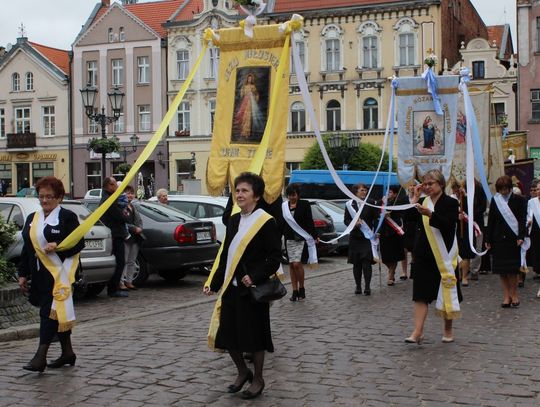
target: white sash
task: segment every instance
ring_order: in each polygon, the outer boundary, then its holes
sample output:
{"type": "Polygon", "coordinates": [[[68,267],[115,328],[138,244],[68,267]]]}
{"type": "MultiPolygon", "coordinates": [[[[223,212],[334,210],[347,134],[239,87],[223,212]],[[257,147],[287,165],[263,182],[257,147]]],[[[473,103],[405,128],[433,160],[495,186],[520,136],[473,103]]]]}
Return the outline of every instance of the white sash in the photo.
{"type": "Polygon", "coordinates": [[[313,264],[318,263],[316,247],[316,243],[312,236],[299,226],[290,211],[289,207],[288,202],[282,202],[282,212],[285,220],[290,227],[299,235],[306,241],[308,248],[308,264],[313,264]]]}
{"type": "Polygon", "coordinates": [[[515,216],[509,207],[507,202],[504,199],[500,193],[498,193],[493,197],[499,211],[506,222],[511,229],[517,237],[519,235],[519,231],[518,222],[515,216]]]}
{"type": "Polygon", "coordinates": [[[538,197],[529,200],[532,214],[531,212],[531,217],[535,219],[538,227],[540,228],[540,201],[538,197]]]}
{"type": "MultiPolygon", "coordinates": [[[[379,241],[376,236],[376,235],[369,227],[366,222],[362,220],[359,226],[363,234],[366,239],[370,240],[372,251],[373,259],[376,261],[380,261],[379,257],[378,250],[379,241]]],[[[360,211],[356,212],[352,205],[352,200],[346,201],[346,207],[352,219],[351,224],[357,219],[360,217],[359,214],[360,211]]]]}
{"type": "MultiPolygon", "coordinates": [[[[73,263],[75,256],[65,258],[63,263],[57,253],[53,252],[54,253],[44,253],[55,265],[60,270],[60,277],[62,284],[70,287],[73,283],[69,278],[69,272],[73,266],[73,263]]],[[[45,218],[43,210],[38,211],[38,222],[36,232],[39,245],[43,248],[49,243],[46,239],[43,232],[45,225],[45,218]]],[[[68,297],[64,302],[67,320],[68,323],[76,320],[73,302],[73,297],[71,291],[68,297]]],[[[53,301],[51,309],[56,312],[57,306],[57,302],[53,297],[53,301]]],[[[39,259],[37,263],[39,268],[39,259]]],[[[61,207],[57,207],[58,211],[61,207]]]]}

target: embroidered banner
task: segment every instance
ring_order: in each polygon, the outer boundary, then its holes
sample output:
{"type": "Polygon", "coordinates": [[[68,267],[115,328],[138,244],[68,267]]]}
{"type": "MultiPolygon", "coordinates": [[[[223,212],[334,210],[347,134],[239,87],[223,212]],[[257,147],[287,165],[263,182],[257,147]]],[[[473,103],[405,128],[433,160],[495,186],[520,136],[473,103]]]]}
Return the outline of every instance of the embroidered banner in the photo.
{"type": "Polygon", "coordinates": [[[256,151],[264,137],[268,137],[268,144],[261,173],[266,182],[265,199],[269,202],[274,201],[282,191],[284,176],[284,161],[288,111],[288,103],[276,103],[274,112],[270,109],[272,93],[280,97],[289,95],[289,43],[285,41],[287,34],[280,30],[280,25],[255,26],[253,38],[246,37],[243,28],[235,28],[219,30],[220,63],[215,120],[210,155],[207,166],[207,187],[210,194],[219,195],[227,184],[232,185],[235,177],[240,173],[249,169],[256,151]],[[278,78],[278,69],[284,73],[278,78]]]}
{"type": "Polygon", "coordinates": [[[399,78],[399,86],[396,92],[397,97],[398,145],[398,177],[402,185],[411,184],[416,176],[421,176],[426,172],[432,169],[440,169],[447,180],[450,176],[452,161],[454,155],[458,89],[459,76],[437,76],[438,94],[441,102],[442,116],[436,113],[432,97],[428,92],[426,81],[419,77],[399,78]]]}

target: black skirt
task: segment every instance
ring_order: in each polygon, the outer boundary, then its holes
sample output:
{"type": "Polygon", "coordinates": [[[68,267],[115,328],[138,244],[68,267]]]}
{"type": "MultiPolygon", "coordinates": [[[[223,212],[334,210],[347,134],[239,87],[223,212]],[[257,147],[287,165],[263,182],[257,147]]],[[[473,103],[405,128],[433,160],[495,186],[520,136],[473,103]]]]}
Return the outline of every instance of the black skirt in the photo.
{"type": "Polygon", "coordinates": [[[382,262],[385,263],[396,263],[404,259],[404,244],[403,237],[398,235],[393,235],[389,236],[380,236],[380,247],[382,262]]]}
{"type": "Polygon", "coordinates": [[[517,237],[512,239],[506,239],[502,241],[492,243],[490,252],[491,254],[491,269],[494,274],[506,275],[509,274],[515,274],[519,273],[521,262],[521,251],[520,246],[517,246],[517,237]]]}
{"type": "Polygon", "coordinates": [[[215,344],[216,348],[234,351],[247,352],[251,352],[264,351],[273,352],[274,350],[271,334],[269,310],[269,304],[254,302],[248,292],[232,285],[231,283],[222,297],[222,305],[221,309],[220,324],[216,336],[215,344]]]}
{"type": "MultiPolygon", "coordinates": [[[[422,258],[415,258],[411,266],[411,277],[413,280],[413,301],[424,302],[428,304],[437,299],[441,279],[440,272],[434,258],[430,259],[422,258]]],[[[459,280],[458,269],[457,267],[454,271],[457,281],[457,289],[459,302],[463,301],[459,280]]]]}

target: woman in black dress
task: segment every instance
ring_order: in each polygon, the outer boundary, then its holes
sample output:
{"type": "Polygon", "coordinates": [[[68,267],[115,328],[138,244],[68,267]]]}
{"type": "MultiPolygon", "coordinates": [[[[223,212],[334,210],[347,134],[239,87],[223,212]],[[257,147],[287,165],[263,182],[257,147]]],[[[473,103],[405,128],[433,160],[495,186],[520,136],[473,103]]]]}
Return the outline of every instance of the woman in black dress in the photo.
{"type": "MultiPolygon", "coordinates": [[[[84,240],[79,241],[73,248],[60,252],[56,252],[57,245],[79,226],[77,215],[71,211],[59,206],[65,194],[64,186],[60,180],[52,176],[42,178],[36,183],[36,189],[42,210],[31,214],[27,218],[22,233],[24,244],[18,271],[19,279],[19,285],[22,291],[29,294],[29,301],[40,308],[40,334],[38,350],[29,363],[22,367],[26,370],[43,372],[46,367],[53,368],[59,368],[67,364],[74,365],[76,360],[76,356],[72,348],[70,336],[74,319],[67,321],[62,321],[53,307],[53,289],[55,282],[52,273],[44,263],[51,264],[50,258],[56,257],[70,270],[72,279],[78,264],[78,254],[84,247],[84,240]],[[48,365],[46,358],[49,347],[55,335],[58,335],[62,351],[61,356],[48,365]],[[28,279],[31,279],[31,288],[28,290],[28,279]],[[32,228],[42,229],[36,231],[32,228]],[[34,238],[30,237],[33,232],[34,238]],[[40,251],[39,256],[36,249],[40,251]]],[[[56,308],[59,302],[68,303],[72,309],[72,297],[68,285],[61,288],[65,293],[69,293],[68,298],[60,299],[57,293],[56,308]]]]}
{"type": "Polygon", "coordinates": [[[453,304],[453,311],[449,309],[447,303],[440,309],[440,301],[445,299],[438,296],[440,289],[442,292],[441,275],[445,275],[444,288],[451,290],[452,298],[461,302],[461,293],[459,287],[457,265],[457,249],[455,241],[456,226],[458,219],[458,202],[444,193],[446,184],[443,174],[438,170],[430,170],[423,176],[423,183],[416,186],[413,194],[410,198],[411,203],[416,203],[416,209],[409,209],[405,215],[410,218],[416,218],[416,239],[413,251],[413,260],[411,275],[413,282],[414,322],[414,330],[410,336],[404,340],[408,343],[421,343],[423,339],[424,326],[428,311],[428,304],[437,299],[437,313],[444,318],[444,331],[442,339],[444,343],[453,342],[452,319],[459,315],[459,305],[453,304]],[[438,231],[447,252],[456,254],[450,254],[452,264],[456,264],[455,269],[450,271],[440,270],[429,240],[426,227],[430,227],[429,231],[431,237],[438,231]],[[432,210],[426,204],[428,197],[434,205],[432,210]],[[422,191],[426,194],[425,198],[420,197],[422,191]]]}
{"type": "Polygon", "coordinates": [[[211,347],[228,351],[238,371],[238,375],[234,383],[228,386],[228,393],[239,392],[247,381],[251,382],[250,387],[243,392],[243,399],[251,399],[261,394],[265,384],[263,378],[264,352],[274,350],[271,335],[269,309],[269,304],[256,302],[251,299],[249,287],[265,281],[277,271],[280,265],[281,253],[281,235],[273,218],[257,205],[264,192],[265,184],[260,176],[250,173],[242,173],[235,180],[235,197],[241,212],[230,217],[225,240],[218,267],[214,275],[209,278],[202,292],[208,295],[220,291],[212,319],[209,335],[209,343],[211,347]],[[253,353],[254,372],[248,369],[242,355],[243,351],[253,353]]]}
{"type": "Polygon", "coordinates": [[[521,265],[521,249],[526,233],[527,202],[524,197],[512,193],[512,179],[507,176],[501,176],[495,183],[497,194],[492,198],[488,218],[488,224],[486,229],[485,238],[486,247],[490,249],[492,264],[492,273],[499,274],[503,290],[503,301],[501,305],[503,308],[518,307],[520,304],[517,292],[518,276],[521,265]]]}

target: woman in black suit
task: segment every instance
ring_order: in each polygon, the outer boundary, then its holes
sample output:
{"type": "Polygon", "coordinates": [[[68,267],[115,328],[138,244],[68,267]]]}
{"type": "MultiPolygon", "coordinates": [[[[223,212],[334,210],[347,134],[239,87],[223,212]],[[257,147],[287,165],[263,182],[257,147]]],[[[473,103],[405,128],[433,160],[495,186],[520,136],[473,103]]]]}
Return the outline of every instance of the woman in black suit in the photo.
{"type": "MultiPolygon", "coordinates": [[[[456,229],[458,218],[458,202],[444,193],[446,183],[443,174],[438,170],[430,170],[423,176],[423,183],[416,186],[410,200],[417,207],[407,211],[404,215],[410,218],[416,218],[416,238],[413,250],[413,262],[411,270],[411,276],[413,280],[414,324],[414,329],[410,337],[406,338],[404,342],[421,344],[423,337],[424,326],[428,311],[428,305],[435,300],[439,303],[438,293],[442,291],[441,278],[441,273],[428,237],[428,233],[435,229],[439,231],[442,238],[440,245],[444,244],[447,252],[456,254],[453,258],[456,264],[455,269],[445,276],[445,281],[452,290],[458,302],[462,300],[458,279],[456,229]],[[433,204],[433,210],[423,203],[428,197],[433,204]],[[425,198],[420,197],[422,191],[426,194],[425,198]],[[426,227],[432,228],[426,232],[426,227]],[[427,220],[427,227],[423,221],[427,220]]],[[[457,304],[457,309],[454,313],[448,312],[446,307],[441,310],[437,308],[438,314],[444,318],[444,331],[442,339],[444,343],[453,342],[452,319],[458,316],[459,304],[457,304]]]]}
{"type": "MultiPolygon", "coordinates": [[[[305,300],[305,292],[304,281],[305,277],[304,270],[301,259],[306,240],[292,229],[292,228],[286,221],[284,224],[284,234],[289,263],[291,282],[293,288],[293,292],[290,301],[305,300]]],[[[288,208],[291,214],[298,225],[315,240],[316,240],[314,222],[309,201],[300,199],[300,188],[298,184],[289,184],[286,189],[286,193],[288,200],[288,208]]],[[[287,219],[284,212],[283,218],[287,219]]]]}
{"type": "Polygon", "coordinates": [[[274,348],[272,342],[270,325],[269,304],[256,302],[251,299],[249,287],[265,281],[277,271],[280,265],[281,251],[281,236],[273,218],[257,205],[264,192],[265,184],[260,176],[250,173],[242,173],[235,180],[236,201],[241,211],[230,217],[219,265],[214,275],[209,278],[202,292],[208,295],[220,291],[220,295],[217,301],[209,334],[209,346],[228,351],[238,371],[238,375],[234,383],[228,386],[228,393],[239,392],[247,381],[251,382],[250,387],[243,392],[243,399],[251,399],[261,394],[264,388],[263,369],[265,351],[273,352],[274,348]],[[243,351],[253,353],[254,373],[249,370],[242,356],[243,351]]]}
{"type": "MultiPolygon", "coordinates": [[[[65,266],[70,262],[75,270],[78,266],[78,254],[84,247],[84,240],[79,241],[72,249],[56,253],[56,247],[75,229],[79,226],[77,215],[71,211],[59,206],[65,194],[62,182],[53,176],[41,178],[36,185],[36,189],[42,210],[31,214],[27,218],[22,233],[24,244],[18,271],[19,279],[19,285],[24,293],[29,293],[29,301],[34,305],[40,307],[40,337],[38,350],[30,362],[22,368],[26,370],[43,372],[45,367],[58,368],[68,364],[75,365],[76,356],[72,348],[70,337],[71,331],[69,321],[65,326],[59,325],[58,314],[52,309],[53,303],[53,289],[55,281],[51,273],[42,262],[42,258],[37,256],[31,233],[32,225],[37,228],[42,224],[43,230],[36,232],[37,237],[41,232],[46,242],[42,248],[46,256],[58,256],[65,266]],[[49,346],[57,333],[62,349],[61,357],[48,365],[46,358],[49,346]],[[32,283],[29,291],[28,287],[28,281],[30,277],[32,283]]],[[[40,242],[38,238],[36,245],[40,242]]]]}
{"type": "Polygon", "coordinates": [[[512,193],[512,179],[506,175],[498,178],[495,185],[497,194],[492,198],[488,218],[488,223],[484,239],[487,248],[491,250],[492,270],[494,274],[499,274],[503,290],[503,301],[501,305],[503,308],[518,307],[520,304],[517,292],[518,276],[521,265],[521,249],[526,233],[527,202],[524,197],[512,193]]]}

